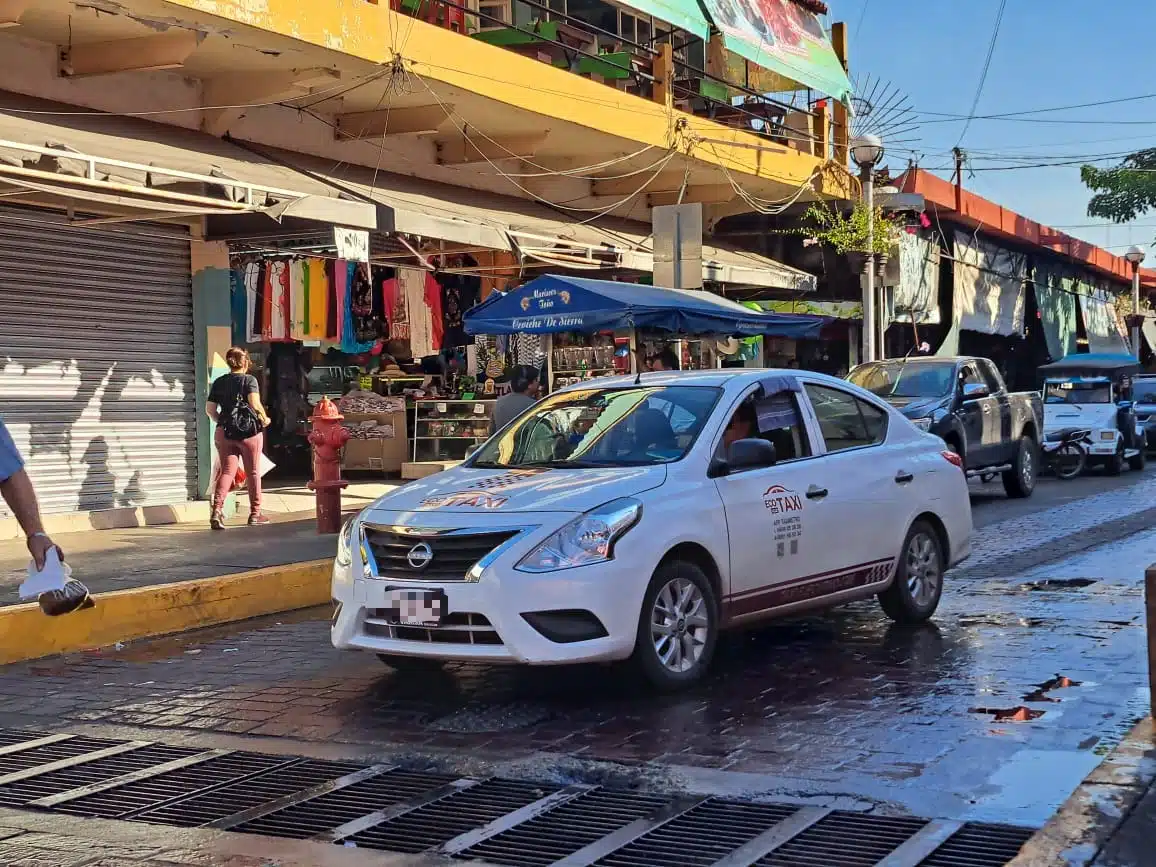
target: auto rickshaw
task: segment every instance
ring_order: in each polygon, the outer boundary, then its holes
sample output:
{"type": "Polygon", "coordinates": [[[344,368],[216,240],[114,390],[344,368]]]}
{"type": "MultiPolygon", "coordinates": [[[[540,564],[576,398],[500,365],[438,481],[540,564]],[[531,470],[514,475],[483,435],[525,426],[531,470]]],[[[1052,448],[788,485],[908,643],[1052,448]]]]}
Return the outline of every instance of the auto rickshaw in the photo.
{"type": "Polygon", "coordinates": [[[1118,475],[1127,466],[1136,471],[1145,467],[1146,437],[1143,426],[1138,423],[1132,402],[1132,379],[1141,369],[1139,362],[1130,355],[1110,353],[1072,354],[1039,369],[1043,377],[1044,421],[1043,449],[1046,457],[1050,447],[1054,449],[1061,441],[1067,449],[1076,444],[1084,450],[1087,463],[1104,468],[1109,474],[1118,475]]]}

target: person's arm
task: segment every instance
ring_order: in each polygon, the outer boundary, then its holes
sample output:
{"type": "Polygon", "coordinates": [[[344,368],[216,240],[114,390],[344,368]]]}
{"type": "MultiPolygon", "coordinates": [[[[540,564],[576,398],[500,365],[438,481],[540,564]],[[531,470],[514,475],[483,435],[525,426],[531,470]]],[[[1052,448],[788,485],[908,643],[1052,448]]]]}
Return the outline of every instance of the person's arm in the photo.
{"type": "Polygon", "coordinates": [[[220,408],[218,404],[212,401],[208,401],[206,405],[206,412],[209,418],[215,423],[219,423],[219,414],[220,408]]]}
{"type": "MultiPolygon", "coordinates": [[[[4,424],[0,421],[0,495],[11,510],[27,538],[27,546],[38,569],[44,569],[46,553],[55,545],[45,532],[34,487],[23,465],[23,461],[4,424]]],[[[59,557],[63,560],[63,553],[57,548],[59,557]]]]}
{"type": "Polygon", "coordinates": [[[262,402],[255,377],[250,377],[251,390],[247,393],[247,400],[249,405],[257,415],[261,422],[263,427],[268,427],[271,422],[262,402]]]}

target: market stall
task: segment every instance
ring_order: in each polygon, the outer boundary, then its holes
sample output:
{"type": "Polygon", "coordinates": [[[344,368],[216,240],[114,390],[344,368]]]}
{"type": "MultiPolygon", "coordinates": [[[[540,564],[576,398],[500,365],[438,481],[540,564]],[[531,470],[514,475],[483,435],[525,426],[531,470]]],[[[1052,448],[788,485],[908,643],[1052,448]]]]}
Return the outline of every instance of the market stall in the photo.
{"type": "Polygon", "coordinates": [[[474,392],[473,378],[467,377],[474,341],[462,330],[462,313],[477,301],[481,278],[457,272],[471,263],[463,256],[432,256],[425,263],[440,270],[346,260],[337,256],[331,240],[319,237],[296,240],[297,254],[268,243],[239,245],[232,255],[233,292],[232,301],[233,342],[249,349],[273,423],[268,432],[266,448],[289,476],[309,477],[310,453],[305,437],[311,408],[324,397],[340,402],[351,434],[344,469],[397,473],[413,453],[408,433],[415,431],[418,401],[456,399],[474,392]]]}
{"type": "Polygon", "coordinates": [[[824,317],[760,312],[705,291],[668,289],[652,286],[547,274],[505,294],[492,296],[464,316],[464,328],[469,335],[529,335],[544,340],[549,385],[556,388],[599,376],[637,371],[638,350],[648,335],[749,337],[764,336],[796,339],[817,336],[825,321],[824,317]]]}

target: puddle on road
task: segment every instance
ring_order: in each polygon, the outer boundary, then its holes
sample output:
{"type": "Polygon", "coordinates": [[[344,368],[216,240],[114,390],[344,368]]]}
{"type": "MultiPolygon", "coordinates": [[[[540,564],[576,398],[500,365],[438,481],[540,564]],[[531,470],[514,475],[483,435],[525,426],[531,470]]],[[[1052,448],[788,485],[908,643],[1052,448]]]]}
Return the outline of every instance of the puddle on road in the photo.
{"type": "Polygon", "coordinates": [[[1081,589],[1097,583],[1096,579],[1084,578],[1071,578],[1067,579],[1047,579],[1029,582],[1020,585],[1020,589],[1031,591],[1045,591],[1075,589],[1081,589]]]}
{"type": "Polygon", "coordinates": [[[969,712],[982,715],[991,715],[996,722],[1029,722],[1044,716],[1046,712],[1042,710],[1034,710],[1024,706],[1019,706],[1010,708],[973,708],[969,712]]]}
{"type": "Polygon", "coordinates": [[[1052,703],[1062,701],[1062,699],[1050,696],[1049,693],[1055,690],[1071,688],[1080,686],[1081,682],[1072,680],[1065,676],[1057,674],[1053,679],[1037,685],[1035,690],[1028,693],[1023,697],[1024,701],[1035,703],[1052,703]]]}

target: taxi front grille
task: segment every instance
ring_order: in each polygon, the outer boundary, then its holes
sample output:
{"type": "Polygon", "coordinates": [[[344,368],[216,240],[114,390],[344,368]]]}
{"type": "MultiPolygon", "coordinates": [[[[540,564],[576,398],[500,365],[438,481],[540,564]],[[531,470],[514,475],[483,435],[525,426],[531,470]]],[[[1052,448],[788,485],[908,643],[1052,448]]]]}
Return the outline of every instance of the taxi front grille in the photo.
{"type": "Polygon", "coordinates": [[[517,531],[479,532],[458,531],[445,533],[400,532],[388,528],[364,526],[363,531],[376,565],[376,572],[379,577],[423,581],[452,582],[465,581],[471,567],[513,537],[517,531]],[[418,545],[428,547],[427,562],[417,566],[412,564],[410,555],[418,545]]]}
{"type": "Polygon", "coordinates": [[[373,637],[438,644],[499,646],[503,643],[488,618],[481,614],[466,612],[455,612],[447,615],[438,627],[425,627],[403,626],[392,622],[394,615],[386,609],[368,609],[365,624],[365,633],[373,637]]]}

